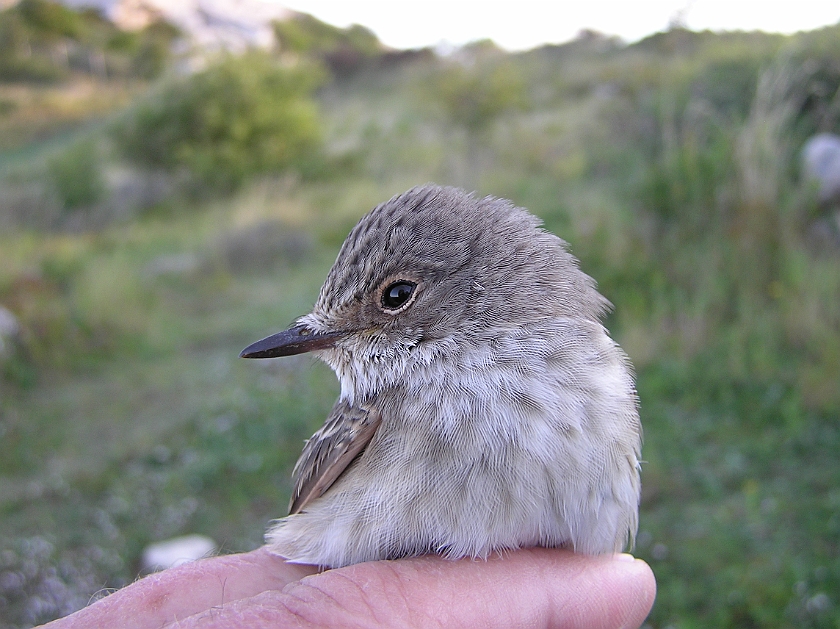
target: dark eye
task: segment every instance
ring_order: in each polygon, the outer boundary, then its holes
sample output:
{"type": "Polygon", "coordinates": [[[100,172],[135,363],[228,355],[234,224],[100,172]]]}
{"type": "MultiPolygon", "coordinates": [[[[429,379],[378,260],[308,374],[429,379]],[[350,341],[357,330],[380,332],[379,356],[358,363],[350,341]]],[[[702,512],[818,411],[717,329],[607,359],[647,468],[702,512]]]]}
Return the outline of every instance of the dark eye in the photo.
{"type": "Polygon", "coordinates": [[[382,296],[382,303],[383,307],[390,310],[394,310],[398,309],[407,303],[411,297],[416,287],[415,283],[403,280],[401,280],[388,285],[384,290],[382,296]]]}

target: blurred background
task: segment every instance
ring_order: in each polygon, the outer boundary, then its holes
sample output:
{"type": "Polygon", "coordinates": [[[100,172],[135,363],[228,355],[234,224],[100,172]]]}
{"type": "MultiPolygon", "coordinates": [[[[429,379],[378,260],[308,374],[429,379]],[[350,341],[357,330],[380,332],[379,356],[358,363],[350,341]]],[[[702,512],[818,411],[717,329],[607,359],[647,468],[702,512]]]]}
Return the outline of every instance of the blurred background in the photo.
{"type": "Polygon", "coordinates": [[[716,22],[706,3],[651,3],[625,15],[615,8],[588,16],[540,15],[532,2],[470,11],[501,16],[503,28],[465,21],[482,32],[450,30],[463,3],[430,3],[401,21],[432,24],[421,34],[390,30],[382,3],[359,3],[359,16],[328,13],[330,2],[286,6],[253,0],[131,1],[63,4],[42,0],[2,1],[0,16],[0,628],[28,627],[70,612],[139,576],[144,547],[191,532],[210,536],[224,553],[256,548],[270,519],[285,515],[293,461],[333,404],[339,388],[331,371],[307,356],[247,362],[236,358],[244,346],[307,313],[346,233],[366,210],[413,185],[434,181],[511,199],[542,217],[548,229],[563,237],[616,308],[606,324],[636,364],[645,436],[641,527],[635,552],[653,566],[660,587],[649,627],[840,627],[840,138],[840,61],[840,14],[797,23],[815,3],[795,3],[777,25],[763,3],[717,4],[721,21],[747,5],[743,24],[716,22]],[[514,35],[523,24],[537,39],[514,35]]]}

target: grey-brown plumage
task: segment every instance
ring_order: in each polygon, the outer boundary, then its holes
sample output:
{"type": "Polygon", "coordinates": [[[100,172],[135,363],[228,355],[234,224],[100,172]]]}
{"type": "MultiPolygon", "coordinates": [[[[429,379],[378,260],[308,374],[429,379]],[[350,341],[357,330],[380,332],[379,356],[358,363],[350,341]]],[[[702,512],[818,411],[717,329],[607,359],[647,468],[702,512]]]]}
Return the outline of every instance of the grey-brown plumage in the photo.
{"type": "Polygon", "coordinates": [[[566,546],[585,553],[617,552],[632,542],[637,527],[641,430],[629,362],[599,322],[608,305],[559,238],[539,228],[538,218],[502,199],[476,199],[460,190],[429,185],[412,189],[373,209],[349,234],[312,310],[289,329],[252,345],[241,353],[246,357],[271,357],[313,351],[334,369],[341,383],[341,395],[323,428],[308,441],[294,471],[295,484],[289,516],[278,521],[267,534],[268,548],[291,561],[335,567],[362,561],[437,552],[453,557],[485,557],[493,550],[537,545],[566,546]]]}

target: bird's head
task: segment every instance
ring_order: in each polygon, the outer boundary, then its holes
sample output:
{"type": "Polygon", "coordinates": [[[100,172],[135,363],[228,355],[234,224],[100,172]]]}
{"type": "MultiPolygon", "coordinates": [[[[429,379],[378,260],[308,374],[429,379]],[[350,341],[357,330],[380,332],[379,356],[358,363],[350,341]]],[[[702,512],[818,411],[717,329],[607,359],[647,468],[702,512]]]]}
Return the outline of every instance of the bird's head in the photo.
{"type": "Polygon", "coordinates": [[[380,205],[364,216],[348,235],[310,313],[299,318],[294,326],[243,349],[241,356],[251,358],[283,356],[314,351],[338,373],[344,398],[363,397],[398,383],[412,367],[471,344],[481,344],[530,322],[558,317],[599,319],[609,304],[595,289],[593,280],[583,273],[561,239],[541,229],[539,219],[505,200],[491,198],[477,199],[459,189],[427,185],[409,190],[380,205]]]}

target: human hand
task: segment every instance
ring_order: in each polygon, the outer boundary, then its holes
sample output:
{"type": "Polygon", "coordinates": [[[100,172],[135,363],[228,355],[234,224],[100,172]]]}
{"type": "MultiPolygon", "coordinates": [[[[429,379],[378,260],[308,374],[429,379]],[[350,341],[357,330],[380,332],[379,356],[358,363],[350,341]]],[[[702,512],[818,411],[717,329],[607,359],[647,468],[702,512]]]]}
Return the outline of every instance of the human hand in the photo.
{"type": "Polygon", "coordinates": [[[422,626],[449,627],[512,627],[579,628],[640,627],[652,607],[657,586],[648,565],[627,555],[585,556],[562,550],[538,548],[506,552],[486,561],[465,559],[454,561],[435,556],[363,563],[319,573],[314,566],[290,564],[261,548],[249,553],[209,558],[150,575],[72,615],[45,625],[45,629],[90,629],[119,627],[129,629],[204,627],[209,629],[289,627],[422,626]]]}

